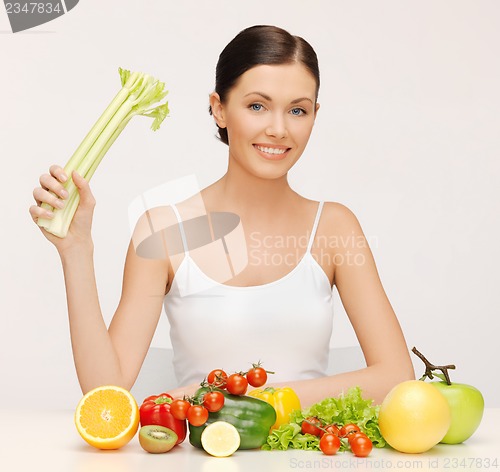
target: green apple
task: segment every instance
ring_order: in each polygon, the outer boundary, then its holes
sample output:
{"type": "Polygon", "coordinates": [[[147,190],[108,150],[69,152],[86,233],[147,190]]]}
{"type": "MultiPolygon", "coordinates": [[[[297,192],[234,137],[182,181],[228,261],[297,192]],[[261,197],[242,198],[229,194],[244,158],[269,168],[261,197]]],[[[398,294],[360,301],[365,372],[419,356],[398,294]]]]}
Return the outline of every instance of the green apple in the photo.
{"type": "Polygon", "coordinates": [[[438,382],[430,382],[430,384],[437,388],[445,397],[450,405],[451,415],[451,424],[449,430],[440,442],[448,444],[458,444],[468,439],[477,429],[482,419],[484,408],[484,399],[480,391],[471,385],[456,383],[447,384],[444,380],[438,382]]]}

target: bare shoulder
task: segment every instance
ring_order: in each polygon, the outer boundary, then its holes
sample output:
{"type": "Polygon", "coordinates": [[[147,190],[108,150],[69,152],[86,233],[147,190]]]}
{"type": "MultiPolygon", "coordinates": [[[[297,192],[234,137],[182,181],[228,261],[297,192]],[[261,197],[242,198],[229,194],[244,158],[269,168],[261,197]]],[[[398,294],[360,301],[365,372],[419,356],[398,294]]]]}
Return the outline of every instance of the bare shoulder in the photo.
{"type": "Polygon", "coordinates": [[[338,202],[325,202],[323,210],[322,223],[326,231],[333,233],[341,232],[342,233],[346,231],[350,232],[353,231],[361,231],[360,224],[357,217],[352,210],[343,204],[338,202]]]}
{"type": "Polygon", "coordinates": [[[170,229],[175,228],[177,221],[175,214],[170,206],[160,206],[148,209],[139,217],[135,225],[132,237],[133,246],[138,256],[147,259],[168,259],[164,242],[165,235],[170,229]]]}
{"type": "Polygon", "coordinates": [[[357,240],[364,237],[360,224],[356,216],[352,210],[343,204],[338,202],[325,202],[323,208],[321,217],[318,228],[318,243],[328,241],[328,246],[334,248],[345,247],[347,241],[357,240]],[[339,241],[343,242],[340,245],[339,241]]]}

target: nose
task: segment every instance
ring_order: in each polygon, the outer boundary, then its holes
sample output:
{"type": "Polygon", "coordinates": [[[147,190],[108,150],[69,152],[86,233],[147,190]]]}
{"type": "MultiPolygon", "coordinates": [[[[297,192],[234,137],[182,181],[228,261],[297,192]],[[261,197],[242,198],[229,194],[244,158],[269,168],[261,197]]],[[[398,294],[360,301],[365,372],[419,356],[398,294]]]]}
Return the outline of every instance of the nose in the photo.
{"type": "Polygon", "coordinates": [[[271,120],[268,125],[266,129],[266,134],[275,138],[280,139],[287,138],[288,134],[285,118],[279,113],[277,113],[272,115],[271,120]]]}

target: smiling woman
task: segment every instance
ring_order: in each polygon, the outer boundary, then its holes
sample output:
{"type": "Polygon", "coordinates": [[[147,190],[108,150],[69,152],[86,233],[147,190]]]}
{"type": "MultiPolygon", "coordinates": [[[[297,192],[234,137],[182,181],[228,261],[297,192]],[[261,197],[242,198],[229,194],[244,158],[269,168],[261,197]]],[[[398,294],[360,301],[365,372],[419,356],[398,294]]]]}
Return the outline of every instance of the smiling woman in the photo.
{"type": "MultiPolygon", "coordinates": [[[[109,328],[105,325],[99,304],[93,265],[93,243],[90,230],[95,202],[87,181],[73,175],[81,199],[66,239],[43,233],[57,247],[64,269],[73,352],[77,372],[83,392],[107,383],[131,388],[140,371],[164,304],[174,351],[173,364],[180,387],[169,392],[174,396],[191,395],[210,370],[223,367],[227,371],[239,371],[259,360],[275,372],[270,384],[291,386],[305,406],[346,390],[354,384],[361,387],[365,395],[379,402],[396,383],[415,377],[404,336],[380,280],[371,251],[356,216],[340,203],[309,200],[295,192],[288,183],[288,172],[301,157],[311,135],[318,112],[319,70],[315,50],[303,39],[275,26],[254,26],[240,32],[222,51],[217,65],[215,90],[210,96],[210,108],[222,142],[228,145],[228,169],[220,179],[188,200],[148,212],[141,222],[149,226],[159,211],[174,240],[161,239],[163,252],[156,258],[142,258],[131,240],[126,258],[121,300],[109,328]],[[362,348],[367,367],[351,372],[329,375],[328,358],[332,329],[334,285],[339,294],[362,348]],[[219,233],[214,222],[222,215],[234,215],[239,237],[219,233]],[[193,207],[201,204],[203,225],[193,232],[193,207]],[[324,241],[361,241],[363,244],[325,244],[324,241]],[[222,278],[218,268],[230,266],[222,278]],[[216,258],[209,253],[213,247],[218,249],[216,258]],[[233,261],[248,261],[235,268],[233,261]]],[[[68,178],[60,166],[52,166],[34,193],[37,203],[30,210],[34,220],[45,215],[40,205],[61,193],[62,183],[68,178]]]]}
{"type": "Polygon", "coordinates": [[[214,92],[210,97],[210,107],[220,132],[224,129],[229,145],[230,165],[246,167],[252,172],[264,178],[276,178],[284,176],[302,155],[311,134],[319,105],[315,103],[316,80],[302,64],[297,63],[278,65],[262,65],[256,66],[244,73],[226,96],[223,102],[218,92],[214,92]]]}
{"type": "MultiPolygon", "coordinates": [[[[262,65],[278,65],[300,63],[310,72],[315,81],[314,103],[317,99],[320,85],[320,77],[318,61],[315,51],[307,41],[297,36],[292,36],[280,28],[269,26],[254,26],[246,29],[239,33],[224,49],[221,53],[217,64],[215,92],[221,102],[225,102],[227,95],[243,74],[254,67],[262,65]]],[[[220,139],[228,145],[227,131],[217,123],[220,139]]],[[[208,110],[212,113],[212,105],[208,110]]],[[[263,95],[269,100],[269,96],[263,95]]]]}

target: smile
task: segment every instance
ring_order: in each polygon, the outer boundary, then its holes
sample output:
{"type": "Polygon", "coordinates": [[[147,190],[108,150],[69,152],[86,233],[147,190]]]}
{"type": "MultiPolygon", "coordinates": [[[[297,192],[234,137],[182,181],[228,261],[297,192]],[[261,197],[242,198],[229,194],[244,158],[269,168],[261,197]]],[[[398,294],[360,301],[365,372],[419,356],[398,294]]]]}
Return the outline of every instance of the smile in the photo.
{"type": "Polygon", "coordinates": [[[256,148],[261,151],[264,152],[271,154],[282,154],[286,152],[287,150],[288,149],[272,148],[268,147],[264,147],[257,145],[255,145],[256,148]]]}
{"type": "Polygon", "coordinates": [[[287,147],[273,147],[261,145],[254,144],[254,146],[265,158],[270,159],[279,159],[284,157],[285,153],[291,149],[287,147]]]}

